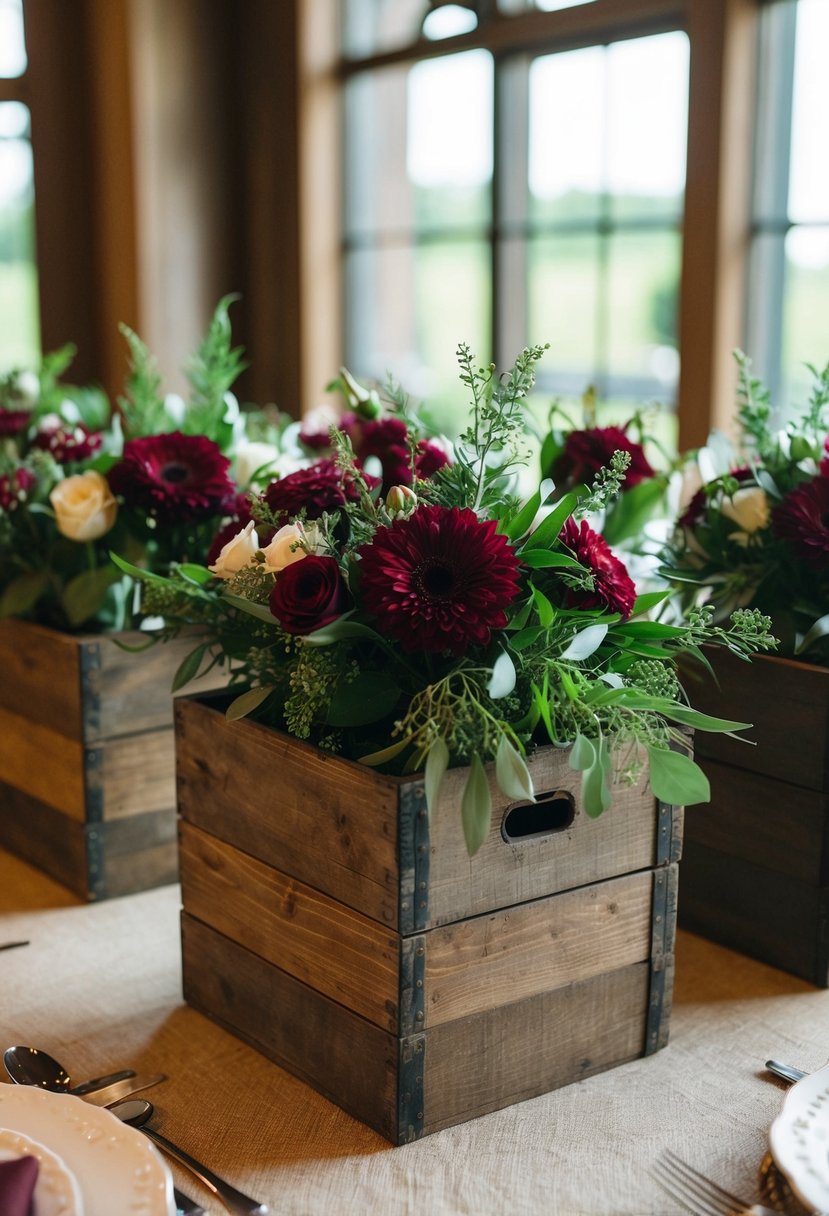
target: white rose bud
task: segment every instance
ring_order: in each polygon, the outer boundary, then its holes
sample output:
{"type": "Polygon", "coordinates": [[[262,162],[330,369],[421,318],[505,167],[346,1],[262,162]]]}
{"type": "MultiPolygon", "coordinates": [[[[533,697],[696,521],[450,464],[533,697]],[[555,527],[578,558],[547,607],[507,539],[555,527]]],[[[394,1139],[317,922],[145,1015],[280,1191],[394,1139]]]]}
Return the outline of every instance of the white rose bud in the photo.
{"type": "Polygon", "coordinates": [[[752,486],[739,489],[730,497],[724,497],[720,507],[722,514],[739,525],[739,530],[731,534],[730,538],[743,545],[747,545],[749,536],[768,525],[770,516],[770,510],[767,495],[760,487],[752,486]]]}
{"type": "Polygon", "coordinates": [[[304,558],[307,554],[301,543],[304,537],[305,531],[302,524],[298,521],[294,523],[285,525],[278,530],[270,542],[263,550],[265,562],[264,569],[271,573],[278,573],[290,565],[304,558]]]}
{"type": "Polygon", "coordinates": [[[117,516],[117,503],[105,478],[98,471],[89,471],[68,477],[56,484],[50,495],[50,501],[55,511],[58,530],[61,534],[74,541],[86,542],[98,539],[111,529],[117,516]]]}
{"type": "Polygon", "coordinates": [[[256,472],[262,469],[264,478],[269,480],[280,456],[279,449],[273,445],[265,442],[243,441],[237,446],[234,457],[236,480],[241,487],[246,488],[250,485],[256,472]]]}
{"type": "Polygon", "coordinates": [[[217,577],[223,579],[229,579],[252,562],[259,549],[259,544],[254,521],[249,521],[247,525],[224,545],[219,554],[215,563],[207,568],[217,577]]]}

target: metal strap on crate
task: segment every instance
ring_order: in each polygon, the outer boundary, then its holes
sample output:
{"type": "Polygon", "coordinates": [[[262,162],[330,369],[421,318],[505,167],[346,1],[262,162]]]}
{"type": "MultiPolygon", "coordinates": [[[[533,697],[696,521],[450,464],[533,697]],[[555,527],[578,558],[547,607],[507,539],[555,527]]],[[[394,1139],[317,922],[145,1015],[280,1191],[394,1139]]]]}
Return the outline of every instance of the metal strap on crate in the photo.
{"type": "Polygon", "coordinates": [[[428,921],[429,885],[429,828],[425,789],[421,780],[402,784],[399,788],[399,817],[398,853],[400,881],[399,927],[401,934],[405,935],[424,929],[428,921]]]}
{"type": "Polygon", "coordinates": [[[672,998],[674,961],[673,949],[675,938],[678,882],[678,868],[675,863],[656,868],[653,872],[652,932],[650,979],[644,1055],[651,1054],[666,1045],[672,998]]]}

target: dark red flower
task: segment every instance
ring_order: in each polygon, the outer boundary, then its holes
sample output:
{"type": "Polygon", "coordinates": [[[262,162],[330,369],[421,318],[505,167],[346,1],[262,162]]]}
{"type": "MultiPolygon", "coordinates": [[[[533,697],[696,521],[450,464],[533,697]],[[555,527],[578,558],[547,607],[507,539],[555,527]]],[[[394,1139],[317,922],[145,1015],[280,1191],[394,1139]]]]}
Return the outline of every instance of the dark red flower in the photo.
{"type": "Polygon", "coordinates": [[[31,418],[31,413],[27,410],[11,410],[0,406],[0,437],[10,437],[15,436],[25,429],[31,418]]]}
{"type": "Polygon", "coordinates": [[[214,442],[203,436],[174,433],[132,439],[125,444],[123,457],[109,472],[108,479],[113,492],[121,496],[128,507],[142,509],[162,522],[176,524],[225,513],[237,492],[228,472],[230,463],[214,442]]]}
{"type": "Polygon", "coordinates": [[[625,617],[630,616],[636,597],[635,586],[624,565],[613,553],[604,538],[589,527],[588,523],[582,519],[580,526],[571,516],[565,523],[560,534],[561,540],[583,566],[590,570],[593,576],[593,591],[571,589],[568,593],[567,601],[569,605],[587,608],[606,608],[625,617]]]}
{"type": "Polygon", "coordinates": [[[333,511],[345,505],[347,501],[356,501],[358,496],[353,480],[349,479],[332,459],[323,459],[306,468],[295,471],[271,483],[263,494],[268,506],[283,523],[298,516],[304,507],[307,520],[319,519],[323,513],[333,511]]]}
{"type": "Polygon", "coordinates": [[[796,553],[814,566],[825,570],[829,564],[829,477],[818,477],[790,492],[772,514],[772,530],[775,536],[791,543],[796,553]]]}
{"type": "Polygon", "coordinates": [[[102,435],[98,432],[94,432],[81,423],[74,425],[61,421],[38,431],[33,440],[33,446],[51,453],[58,463],[63,464],[90,459],[102,446],[102,435]]]}
{"type": "MultiPolygon", "coordinates": [[[[708,499],[705,489],[701,487],[691,498],[684,512],[680,515],[678,522],[681,527],[693,529],[699,525],[703,520],[708,499]]],[[[728,476],[741,483],[753,479],[754,473],[750,467],[742,467],[729,471],[728,476]]]]}
{"type": "Polygon", "coordinates": [[[283,569],[278,576],[270,596],[270,609],[285,631],[294,634],[305,635],[331,622],[344,612],[347,605],[347,593],[336,560],[329,556],[320,556],[311,554],[283,569]]]}
{"type": "Polygon", "coordinates": [[[29,491],[33,488],[36,482],[35,476],[27,469],[21,467],[9,474],[0,475],[0,511],[10,512],[18,507],[28,496],[29,491]]]}
{"type": "Polygon", "coordinates": [[[609,464],[615,450],[630,453],[631,461],[622,485],[624,491],[630,489],[643,480],[655,476],[655,471],[648,461],[642,445],[628,438],[623,427],[609,426],[572,431],[567,437],[563,450],[555,460],[548,473],[557,484],[568,483],[572,485],[591,484],[598,472],[609,464]]]}
{"type": "Polygon", "coordinates": [[[496,533],[496,521],[480,521],[473,510],[424,505],[407,517],[398,518],[390,526],[378,528],[372,542],[360,548],[361,593],[367,610],[376,617],[378,631],[400,641],[405,650],[463,654],[470,645],[487,645],[492,630],[505,627],[508,619],[506,610],[519,592],[519,562],[505,537],[496,533]]]}

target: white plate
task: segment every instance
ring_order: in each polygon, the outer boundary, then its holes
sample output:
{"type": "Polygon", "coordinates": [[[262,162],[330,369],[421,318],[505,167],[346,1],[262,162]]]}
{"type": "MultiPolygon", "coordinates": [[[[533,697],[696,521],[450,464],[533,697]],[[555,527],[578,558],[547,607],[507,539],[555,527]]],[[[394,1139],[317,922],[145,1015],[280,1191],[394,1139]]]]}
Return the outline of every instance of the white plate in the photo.
{"type": "Polygon", "coordinates": [[[33,1156],[38,1162],[38,1176],[33,1196],[35,1216],[84,1216],[83,1205],[77,1181],[61,1159],[42,1144],[19,1132],[0,1127],[0,1163],[24,1156],[33,1156]]]}
{"type": "Polygon", "coordinates": [[[112,1216],[115,1212],[134,1216],[175,1216],[172,1177],[156,1150],[142,1133],[122,1123],[106,1109],[93,1106],[69,1095],[55,1094],[32,1087],[0,1084],[0,1127],[21,1133],[41,1143],[62,1160],[77,1182],[83,1201],[83,1216],[112,1216]]]}
{"type": "Polygon", "coordinates": [[[770,1148],[776,1164],[786,1177],[798,1199],[812,1212],[829,1213],[829,1065],[795,1083],[787,1093],[780,1113],[772,1125],[770,1132],[770,1148]]]}

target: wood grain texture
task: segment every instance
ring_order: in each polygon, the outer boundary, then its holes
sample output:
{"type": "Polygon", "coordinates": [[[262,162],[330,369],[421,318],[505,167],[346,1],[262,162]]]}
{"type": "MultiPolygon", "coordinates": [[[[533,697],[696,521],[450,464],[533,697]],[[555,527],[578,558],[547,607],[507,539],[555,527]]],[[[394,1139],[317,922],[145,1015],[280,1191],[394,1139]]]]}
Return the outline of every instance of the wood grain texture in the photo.
{"type": "Polygon", "coordinates": [[[829,986],[827,943],[829,939],[829,890],[825,887],[816,887],[688,839],[686,843],[679,908],[680,926],[803,978],[821,987],[829,986]]]}
{"type": "Polygon", "coordinates": [[[412,1137],[409,1111],[418,1126],[415,1135],[431,1133],[623,1063],[643,1054],[649,971],[647,963],[636,964],[496,1009],[451,1022],[414,1037],[425,1049],[421,1054],[423,1069],[414,1075],[413,1098],[418,1096],[417,1082],[422,1080],[423,1107],[417,1111],[399,1091],[406,1041],[387,1033],[184,913],[181,917],[185,999],[190,1003],[397,1144],[412,1137]]]}
{"type": "Polygon", "coordinates": [[[720,687],[697,665],[684,671],[683,678],[692,704],[701,711],[753,724],[751,730],[743,733],[755,746],[722,735],[699,732],[696,738],[696,753],[701,762],[709,758],[814,790],[829,790],[829,670],[792,660],[760,655],[747,664],[724,652],[716,651],[709,656],[719,679],[720,687]]]}
{"type": "Polygon", "coordinates": [[[545,747],[529,759],[536,792],[560,790],[570,793],[575,803],[575,818],[569,829],[508,844],[502,834],[502,823],[509,803],[496,784],[493,765],[486,766],[493,809],[492,824],[488,837],[473,859],[466,853],[459,813],[465,770],[449,770],[430,821],[429,924],[446,924],[498,907],[509,906],[653,865],[656,857],[656,804],[647,784],[647,769],[634,787],[616,783],[612,808],[596,820],[584,814],[579,775],[569,767],[566,751],[545,747]]]}
{"type": "Polygon", "coordinates": [[[15,713],[0,707],[0,780],[82,822],[85,818],[86,798],[84,749],[81,743],[37,721],[29,720],[25,713],[15,713]]]}
{"type": "Polygon", "coordinates": [[[0,622],[0,669],[4,673],[0,685],[0,707],[10,712],[23,713],[28,720],[72,739],[81,740],[83,720],[79,645],[74,637],[24,621],[6,619],[0,622]]]}
{"type": "Polygon", "coordinates": [[[180,866],[183,904],[188,913],[277,967],[385,1029],[397,1034],[400,973],[400,940],[397,934],[341,903],[183,821],[180,825],[180,866]]]}
{"type": "Polygon", "coordinates": [[[176,882],[178,877],[178,854],[175,813],[173,808],[160,812],[148,812],[87,827],[87,863],[89,871],[89,899],[103,899],[125,895],[176,882]]]}
{"type": "Polygon", "coordinates": [[[627,875],[464,921],[425,933],[425,1024],[428,1028],[576,983],[601,973],[614,971],[647,959],[651,952],[652,871],[627,875]]]}
{"type": "Polygon", "coordinates": [[[582,1079],[642,1055],[648,995],[648,965],[637,963],[527,1000],[445,1024],[427,1033],[425,1056],[423,1134],[428,1134],[582,1079]]]}
{"type": "Polygon", "coordinates": [[[175,752],[173,729],[160,729],[109,740],[87,750],[87,780],[90,788],[95,788],[100,799],[103,820],[113,820],[154,812],[167,811],[175,822],[175,752]]]}
{"type": "Polygon", "coordinates": [[[393,929],[398,924],[397,841],[397,788],[394,779],[377,777],[371,770],[336,758],[251,721],[227,722],[222,712],[208,704],[182,697],[176,704],[176,742],[178,802],[182,818],[286,873],[323,891],[393,929]]]}
{"type": "Polygon", "coordinates": [[[711,802],[690,808],[686,816],[686,839],[814,886],[825,884],[829,879],[824,839],[829,821],[829,797],[820,792],[706,758],[702,763],[711,785],[711,802]]]}
{"type": "MultiPolygon", "coordinates": [[[[403,831],[404,805],[409,795],[423,801],[422,778],[386,778],[365,767],[323,753],[251,721],[228,723],[221,712],[221,699],[181,699],[176,706],[178,804],[182,818],[391,927],[407,933],[414,927],[400,920],[409,881],[420,863],[420,839],[403,831]],[[245,772],[245,783],[237,781],[236,772],[245,772]]],[[[566,753],[547,747],[530,761],[537,791],[564,790],[573,795],[576,817],[566,830],[508,843],[502,835],[502,822],[509,805],[495,784],[494,765],[486,766],[494,805],[491,832],[474,858],[467,855],[458,810],[465,771],[449,771],[424,839],[429,878],[418,876],[418,899],[426,906],[420,928],[430,928],[654,865],[657,853],[657,809],[644,772],[636,786],[617,785],[612,809],[596,821],[582,811],[579,776],[569,769],[566,753]]]]}
{"type": "Polygon", "coordinates": [[[317,992],[208,927],[182,913],[182,950],[185,1000],[204,1013],[391,1140],[396,1141],[398,1039],[317,992]]]}
{"type": "Polygon", "coordinates": [[[84,824],[13,786],[0,782],[0,845],[46,873],[83,898],[90,899],[84,824]]]}

